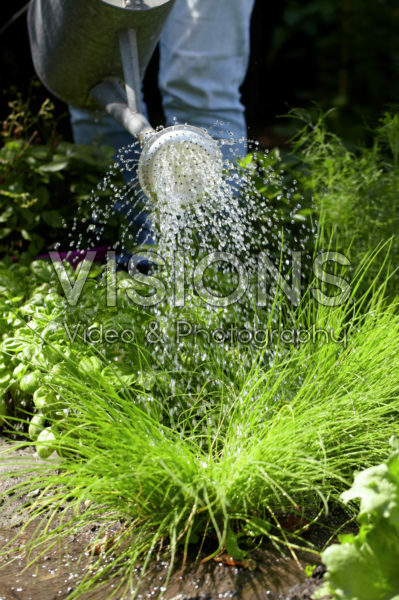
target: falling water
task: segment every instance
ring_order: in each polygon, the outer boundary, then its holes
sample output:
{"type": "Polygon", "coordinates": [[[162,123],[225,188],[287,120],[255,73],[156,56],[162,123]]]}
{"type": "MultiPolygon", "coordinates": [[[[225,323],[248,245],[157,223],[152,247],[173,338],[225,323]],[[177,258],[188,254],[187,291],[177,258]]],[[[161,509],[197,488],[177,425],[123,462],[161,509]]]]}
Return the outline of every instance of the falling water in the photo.
{"type": "MultiPolygon", "coordinates": [[[[72,231],[71,236],[76,249],[99,245],[108,221],[123,213],[125,221],[120,237],[112,246],[117,253],[136,252],[134,236],[141,238],[141,243],[150,243],[158,257],[152,265],[152,275],[162,278],[168,291],[163,303],[144,309],[153,314],[158,340],[151,341],[150,349],[159,364],[169,371],[187,370],[187,390],[198,392],[211,375],[206,363],[215,360],[215,345],[220,369],[225,372],[234,371],[235,376],[245,376],[260,348],[250,343],[237,343],[236,332],[260,330],[268,321],[270,308],[276,293],[275,286],[269,285],[266,306],[256,307],[258,264],[260,254],[265,253],[284,277],[289,275],[291,267],[290,248],[303,250],[311,233],[307,225],[298,218],[301,200],[294,184],[289,187],[284,183],[284,175],[274,170],[266,154],[260,161],[257,143],[250,144],[250,153],[244,161],[237,160],[233,154],[238,142],[232,138],[217,142],[224,157],[223,164],[209,160],[209,155],[189,144],[170,145],[157,156],[153,193],[147,199],[139,185],[137,172],[140,150],[137,142],[120,150],[115,164],[98,187],[98,194],[92,197],[92,222],[85,233],[78,236],[72,231]],[[204,302],[193,282],[196,267],[202,258],[215,252],[224,253],[222,258],[205,271],[204,286],[212,302],[204,302]],[[176,339],[176,323],[179,319],[198,324],[210,333],[211,343],[204,343],[204,337],[176,339]],[[244,273],[248,290],[226,306],[218,298],[223,298],[234,292],[239,281],[238,268],[244,273]],[[184,281],[184,306],[173,305],[173,287],[178,279],[184,281]],[[122,188],[114,182],[119,170],[128,182],[122,188]],[[101,205],[100,195],[107,191],[112,198],[105,207],[101,205]],[[205,365],[201,373],[194,372],[193,365],[205,365]],[[212,334],[219,329],[219,340],[212,334]],[[290,241],[286,241],[288,226],[290,241]],[[235,260],[225,260],[231,254],[235,260]]],[[[273,361],[275,348],[271,347],[264,354],[264,360],[273,361]]],[[[131,266],[130,272],[134,276],[136,268],[131,266]]],[[[277,326],[279,317],[276,312],[274,318],[277,326]]],[[[74,228],[78,229],[79,215],[74,228]]]]}

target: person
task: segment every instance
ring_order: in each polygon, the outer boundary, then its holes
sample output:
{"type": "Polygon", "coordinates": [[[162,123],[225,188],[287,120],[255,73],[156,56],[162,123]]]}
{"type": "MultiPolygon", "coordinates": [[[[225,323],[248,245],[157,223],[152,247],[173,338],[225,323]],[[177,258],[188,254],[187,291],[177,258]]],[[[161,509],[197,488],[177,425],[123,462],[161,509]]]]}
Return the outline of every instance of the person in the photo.
{"type": "MultiPolygon", "coordinates": [[[[216,138],[229,137],[231,133],[236,140],[244,140],[246,136],[246,125],[244,109],[240,96],[240,88],[247,72],[250,49],[250,22],[254,0],[176,0],[160,39],[160,59],[159,82],[167,126],[173,125],[174,121],[212,129],[216,138]]],[[[72,129],[75,141],[80,143],[105,142],[116,150],[132,141],[130,135],[108,115],[96,115],[92,112],[70,107],[72,129]]],[[[245,153],[245,146],[241,145],[240,151],[245,153]]]]}
{"type": "MultiPolygon", "coordinates": [[[[216,139],[235,139],[234,151],[236,155],[245,155],[247,131],[244,106],[241,101],[240,89],[247,71],[250,52],[250,21],[255,0],[176,0],[160,39],[159,87],[162,95],[162,102],[167,126],[173,125],[176,121],[208,129],[216,139]]],[[[132,143],[131,135],[107,114],[70,107],[71,124],[75,142],[89,144],[96,142],[107,144],[117,150],[132,143]]],[[[143,235],[148,236],[148,231],[142,231],[140,243],[144,240],[143,235]]],[[[231,151],[231,146],[225,145],[225,152],[231,151]]]]}

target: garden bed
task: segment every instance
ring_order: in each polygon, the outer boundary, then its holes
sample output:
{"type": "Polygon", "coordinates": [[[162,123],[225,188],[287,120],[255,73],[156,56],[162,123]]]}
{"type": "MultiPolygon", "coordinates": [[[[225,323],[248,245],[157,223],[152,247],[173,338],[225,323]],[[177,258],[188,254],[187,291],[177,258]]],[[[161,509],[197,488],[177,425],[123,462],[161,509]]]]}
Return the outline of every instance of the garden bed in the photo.
{"type": "MultiPolygon", "coordinates": [[[[257,566],[252,570],[211,561],[204,564],[190,563],[183,571],[177,568],[165,590],[165,599],[198,600],[214,600],[222,598],[235,598],[245,600],[267,598],[271,600],[310,600],[311,594],[320,586],[322,569],[318,568],[313,577],[307,578],[303,568],[318,561],[313,554],[298,553],[298,562],[288,553],[284,557],[271,548],[261,548],[251,555],[257,566]]],[[[0,570],[0,600],[64,600],[73,590],[75,581],[82,579],[90,563],[90,557],[85,552],[90,544],[95,544],[96,524],[68,540],[68,547],[62,544],[46,551],[32,566],[26,568],[28,561],[23,549],[24,544],[28,541],[37,523],[33,523],[24,531],[25,521],[21,513],[23,505],[32,502],[28,496],[13,498],[1,512],[0,536],[0,547],[4,548],[7,542],[19,533],[18,539],[11,545],[10,550],[16,547],[21,549],[14,561],[6,569],[0,570]]],[[[139,598],[153,598],[157,596],[167,576],[168,564],[163,561],[154,561],[140,586],[139,598]]],[[[28,461],[30,465],[41,462],[31,447],[17,450],[5,460],[0,460],[0,494],[8,487],[24,480],[23,475],[18,479],[2,479],[9,461],[15,462],[16,457],[23,462],[28,461]]],[[[114,581],[95,591],[88,592],[79,597],[83,600],[104,600],[119,581],[114,581]]],[[[10,443],[0,438],[0,454],[10,443]]],[[[123,597],[117,594],[115,598],[119,600],[123,597]]],[[[6,560],[2,557],[0,563],[6,560]]]]}
{"type": "MultiPolygon", "coordinates": [[[[278,152],[267,156],[249,155],[240,167],[247,171],[254,221],[239,239],[249,265],[259,265],[249,272],[247,289],[231,306],[205,302],[194,279],[199,251],[196,226],[186,240],[182,284],[173,261],[147,265],[147,276],[119,271],[110,251],[105,264],[94,263],[89,254],[76,270],[62,260],[30,260],[40,248],[25,244],[28,255],[14,251],[0,261],[0,406],[2,490],[19,485],[1,507],[0,566],[12,555],[16,559],[0,571],[0,600],[81,600],[130,599],[133,588],[144,598],[215,600],[221,598],[309,599],[321,581],[320,550],[328,570],[324,581],[335,598],[366,600],[386,600],[399,591],[395,562],[384,559],[399,552],[396,512],[399,486],[398,443],[390,460],[388,439],[399,434],[399,319],[389,261],[397,262],[396,240],[374,249],[376,237],[386,240],[396,221],[387,219],[398,190],[397,145],[391,143],[394,162],[387,164],[384,131],[390,140],[399,132],[397,117],[385,117],[372,151],[365,149],[354,156],[318,121],[312,131],[302,130],[296,147],[307,159],[297,171],[308,206],[295,203],[301,195],[293,183],[287,192],[278,152]],[[300,281],[297,298],[290,276],[291,253],[265,232],[279,230],[283,224],[290,245],[300,242],[308,269],[300,281]],[[359,536],[350,531],[339,546],[330,544],[355,517],[355,507],[348,502],[360,498],[359,536]],[[352,266],[342,254],[324,252],[340,239],[351,249],[352,266]],[[164,298],[151,305],[151,282],[166,282],[164,298]],[[243,341],[236,331],[266,333],[260,345],[243,341]],[[11,476],[11,453],[4,453],[18,439],[18,472],[11,476]],[[352,565],[371,564],[369,580],[362,569],[348,569],[342,557],[346,552],[352,565]],[[262,288],[266,264],[276,285],[262,288]],[[274,270],[264,262],[263,250],[273,250],[274,270]],[[375,482],[383,479],[383,493],[374,495],[375,482]],[[381,194],[387,199],[384,213],[378,205],[381,194]],[[356,471],[360,478],[348,492],[356,471]],[[336,238],[333,223],[338,225],[341,238],[336,238]],[[288,287],[276,284],[285,277],[288,287]],[[310,223],[315,215],[322,225],[310,223]],[[15,536],[9,549],[5,541],[15,536]]],[[[213,269],[203,280],[220,299],[230,297],[233,270],[213,269]]],[[[18,214],[3,213],[6,242],[18,235],[27,213],[23,203],[18,214]]],[[[8,161],[20,161],[22,149],[11,144],[8,161]]],[[[27,199],[6,189],[5,199],[27,199]]],[[[206,249],[220,249],[217,235],[206,249]]],[[[162,236],[157,251],[169,249],[162,236]]],[[[64,170],[69,159],[50,168],[64,170]]],[[[226,228],[226,242],[236,244],[226,228]]],[[[23,229],[25,242],[33,236],[23,229]]]]}

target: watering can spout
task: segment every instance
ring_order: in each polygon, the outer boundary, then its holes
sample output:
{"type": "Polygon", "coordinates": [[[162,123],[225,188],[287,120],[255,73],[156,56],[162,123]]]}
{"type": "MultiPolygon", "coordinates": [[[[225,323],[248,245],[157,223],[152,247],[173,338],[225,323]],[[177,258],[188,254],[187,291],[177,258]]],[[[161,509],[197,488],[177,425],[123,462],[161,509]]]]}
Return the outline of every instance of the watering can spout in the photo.
{"type": "Polygon", "coordinates": [[[91,91],[91,96],[99,105],[128,131],[132,136],[137,138],[142,145],[145,137],[149,134],[155,131],[141,112],[132,110],[129,105],[128,101],[123,89],[118,80],[110,78],[95,86],[91,91]]]}
{"type": "Polygon", "coordinates": [[[140,138],[153,130],[142,114],[141,99],[141,83],[144,73],[175,0],[94,0],[31,0],[28,17],[28,28],[33,61],[37,74],[47,88],[61,100],[80,108],[93,108],[99,105],[106,110],[133,135],[140,138]],[[119,82],[124,81],[123,87],[119,82]]]}

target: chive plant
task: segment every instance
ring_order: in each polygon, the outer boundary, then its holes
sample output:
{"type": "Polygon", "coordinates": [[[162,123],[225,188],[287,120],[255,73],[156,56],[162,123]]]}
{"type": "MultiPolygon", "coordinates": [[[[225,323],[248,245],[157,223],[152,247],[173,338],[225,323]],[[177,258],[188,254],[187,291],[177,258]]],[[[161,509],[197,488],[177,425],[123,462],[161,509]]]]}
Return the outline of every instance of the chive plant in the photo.
{"type": "MultiPolygon", "coordinates": [[[[85,378],[73,354],[50,384],[58,396],[59,408],[68,418],[49,420],[56,435],[55,447],[61,459],[54,472],[54,461],[45,462],[40,470],[26,468],[27,480],[12,491],[21,495],[39,488],[41,492],[30,507],[26,525],[42,520],[42,525],[26,546],[34,552],[44,543],[48,547],[93,523],[100,524],[98,539],[117,524],[123,523],[109,548],[102,553],[69,598],[78,598],[84,590],[101,585],[105,577],[117,577],[125,592],[138,589],[131,579],[135,567],[140,566],[142,574],[159,551],[170,560],[170,570],[178,559],[184,563],[191,547],[203,558],[202,544],[206,538],[213,545],[205,559],[225,549],[236,557],[243,557],[251,544],[262,538],[294,549],[305,545],[299,525],[296,532],[283,531],[282,516],[294,513],[305,517],[310,523],[329,510],[351,480],[353,472],[385,459],[390,435],[398,433],[399,393],[399,319],[396,302],[388,304],[384,297],[386,282],[379,286],[373,281],[373,294],[358,295],[365,267],[359,271],[347,303],[329,308],[316,303],[310,291],[292,317],[297,328],[307,326],[311,321],[318,330],[335,331],[335,342],[317,337],[270,354],[261,349],[245,376],[224,380],[221,386],[209,389],[206,385],[188,401],[183,394],[164,398],[144,389],[117,385],[108,378],[87,368],[85,378]],[[168,419],[168,402],[177,406],[174,420],[168,419]]],[[[208,347],[207,376],[220,380],[221,346],[208,347]]],[[[170,371],[162,373],[165,380],[179,377],[170,371]]],[[[273,307],[276,312],[285,301],[282,295],[273,307]]]]}

